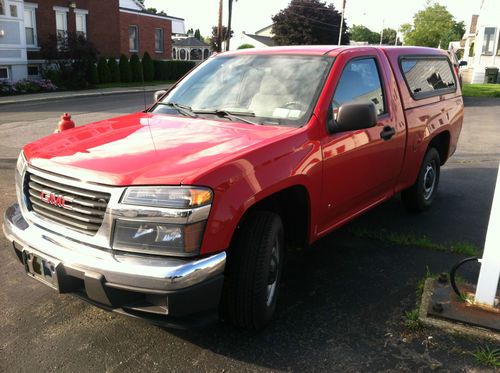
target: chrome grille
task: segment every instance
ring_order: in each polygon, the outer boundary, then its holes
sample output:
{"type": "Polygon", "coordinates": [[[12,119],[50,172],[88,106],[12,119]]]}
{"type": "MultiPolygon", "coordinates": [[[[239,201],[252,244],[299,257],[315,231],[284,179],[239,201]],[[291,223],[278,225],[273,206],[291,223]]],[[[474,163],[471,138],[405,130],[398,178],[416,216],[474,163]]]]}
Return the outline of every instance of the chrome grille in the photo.
{"type": "Polygon", "coordinates": [[[74,187],[47,179],[31,173],[27,173],[26,178],[26,191],[29,202],[28,209],[45,218],[71,229],[94,236],[102,225],[105,212],[110,199],[110,194],[74,187]],[[68,204],[65,209],[60,204],[47,202],[45,198],[51,194],[61,198],[59,202],[63,200],[68,204]]]}

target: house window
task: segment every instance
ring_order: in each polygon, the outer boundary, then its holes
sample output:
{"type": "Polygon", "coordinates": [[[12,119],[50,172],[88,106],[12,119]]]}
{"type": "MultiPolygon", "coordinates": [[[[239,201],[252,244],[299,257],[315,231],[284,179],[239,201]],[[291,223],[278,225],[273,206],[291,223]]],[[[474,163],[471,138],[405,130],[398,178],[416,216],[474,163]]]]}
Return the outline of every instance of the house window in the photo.
{"type": "Polygon", "coordinates": [[[139,42],[138,27],[136,26],[130,26],[128,27],[129,39],[129,51],[132,52],[138,52],[139,50],[139,42]]]}
{"type": "Polygon", "coordinates": [[[28,69],[27,67],[28,72],[28,76],[39,76],[39,66],[37,65],[28,65],[28,69]]]}
{"type": "Polygon", "coordinates": [[[10,5],[10,13],[11,17],[15,17],[16,18],[18,17],[17,6],[18,5],[10,5]]]}
{"type": "Polygon", "coordinates": [[[9,78],[9,71],[8,67],[0,67],[0,80],[8,80],[9,78]]]}
{"type": "Polygon", "coordinates": [[[85,38],[87,38],[87,11],[75,10],[76,28],[76,34],[85,38]]]}
{"type": "Polygon", "coordinates": [[[496,28],[492,27],[486,27],[484,32],[484,36],[482,52],[483,55],[493,55],[494,47],[494,43],[496,31],[496,28]]]}
{"type": "Polygon", "coordinates": [[[5,15],[5,2],[4,0],[0,0],[0,15],[5,15]]]}
{"type": "Polygon", "coordinates": [[[36,25],[35,8],[29,8],[25,7],[24,15],[24,19],[26,38],[26,42],[27,46],[36,47],[37,45],[36,29],[36,25]]]}
{"type": "Polygon", "coordinates": [[[163,52],[164,50],[164,44],[163,29],[158,28],[160,29],[155,29],[155,51],[158,52],[163,52]]]}
{"type": "Polygon", "coordinates": [[[56,7],[54,7],[56,22],[56,33],[58,41],[58,46],[61,47],[63,43],[64,44],[67,34],[68,29],[67,20],[67,14],[69,10],[68,8],[56,7]]]}
{"type": "Polygon", "coordinates": [[[500,56],[500,34],[499,32],[499,36],[497,44],[497,50],[496,54],[500,56]]]}

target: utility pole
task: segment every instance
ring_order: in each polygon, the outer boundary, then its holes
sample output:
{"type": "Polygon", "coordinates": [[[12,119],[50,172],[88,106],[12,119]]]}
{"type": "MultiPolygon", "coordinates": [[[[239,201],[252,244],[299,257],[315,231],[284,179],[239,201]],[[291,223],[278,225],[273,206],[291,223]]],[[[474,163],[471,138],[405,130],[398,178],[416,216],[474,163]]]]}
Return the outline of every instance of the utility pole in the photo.
{"type": "Polygon", "coordinates": [[[342,33],[344,20],[344,16],[346,4],[346,0],[343,0],[343,4],[342,8],[341,19],[339,33],[338,44],[340,47],[341,43],[342,33]]]}
{"type": "Polygon", "coordinates": [[[382,45],[383,36],[385,24],[385,20],[383,18],[382,23],[382,29],[380,35],[380,45],[382,45]]]}
{"type": "Polygon", "coordinates": [[[229,51],[230,47],[231,30],[232,16],[232,10],[233,0],[228,0],[228,21],[227,32],[226,51],[229,51]]]}
{"type": "Polygon", "coordinates": [[[219,4],[218,27],[217,37],[218,41],[218,45],[217,52],[221,52],[222,51],[223,31],[222,27],[223,7],[223,0],[219,0],[219,4]]]}

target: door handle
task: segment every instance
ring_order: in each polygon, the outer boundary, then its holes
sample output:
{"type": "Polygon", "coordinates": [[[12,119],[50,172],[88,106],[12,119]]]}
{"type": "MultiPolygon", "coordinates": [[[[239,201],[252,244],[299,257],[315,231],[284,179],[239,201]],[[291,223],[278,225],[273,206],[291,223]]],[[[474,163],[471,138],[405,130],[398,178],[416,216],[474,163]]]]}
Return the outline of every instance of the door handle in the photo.
{"type": "Polygon", "coordinates": [[[388,126],[384,126],[383,130],[381,131],[380,136],[382,139],[386,141],[392,138],[396,133],[396,131],[394,127],[388,126]]]}

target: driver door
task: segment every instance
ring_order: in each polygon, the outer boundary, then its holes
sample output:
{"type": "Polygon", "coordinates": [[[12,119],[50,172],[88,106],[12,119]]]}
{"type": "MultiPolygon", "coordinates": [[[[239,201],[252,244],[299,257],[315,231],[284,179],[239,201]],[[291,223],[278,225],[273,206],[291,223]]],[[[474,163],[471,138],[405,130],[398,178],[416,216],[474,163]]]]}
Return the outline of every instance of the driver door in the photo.
{"type": "Polygon", "coordinates": [[[394,187],[394,183],[401,169],[405,146],[405,124],[396,86],[391,73],[385,73],[392,79],[389,83],[381,72],[380,56],[376,54],[367,56],[355,56],[344,62],[338,59],[337,63],[343,63],[342,72],[338,80],[331,103],[334,116],[339,106],[347,102],[357,102],[370,101],[374,103],[377,109],[377,124],[370,128],[331,134],[322,139],[323,171],[322,200],[325,211],[323,224],[320,224],[320,234],[340,224],[391,195],[394,187]]]}

